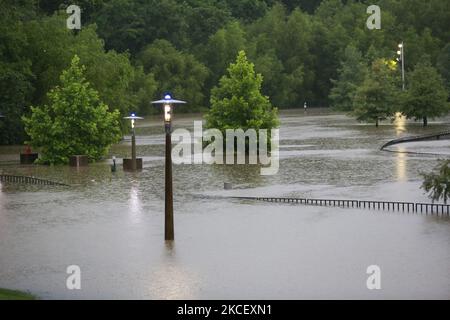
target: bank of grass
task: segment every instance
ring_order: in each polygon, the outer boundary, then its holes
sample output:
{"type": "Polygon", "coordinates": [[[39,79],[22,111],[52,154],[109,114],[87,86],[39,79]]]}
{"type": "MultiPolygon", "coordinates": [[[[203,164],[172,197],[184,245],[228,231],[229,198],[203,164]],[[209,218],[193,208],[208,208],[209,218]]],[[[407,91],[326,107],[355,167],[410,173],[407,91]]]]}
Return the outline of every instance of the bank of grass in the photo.
{"type": "Polygon", "coordinates": [[[4,289],[0,288],[0,300],[34,300],[37,298],[36,297],[28,293],[23,292],[14,290],[4,289]]]}

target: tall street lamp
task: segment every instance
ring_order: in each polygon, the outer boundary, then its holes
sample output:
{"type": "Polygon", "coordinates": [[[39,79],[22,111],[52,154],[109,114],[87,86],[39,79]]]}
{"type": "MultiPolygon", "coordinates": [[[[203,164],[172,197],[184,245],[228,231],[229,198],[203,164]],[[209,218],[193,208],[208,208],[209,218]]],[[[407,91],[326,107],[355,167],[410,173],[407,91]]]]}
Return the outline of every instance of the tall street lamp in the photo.
{"type": "Polygon", "coordinates": [[[173,99],[170,94],[165,94],[164,99],[151,102],[154,104],[162,104],[164,113],[164,120],[166,137],[165,148],[165,240],[174,240],[174,229],[173,206],[173,198],[172,175],[172,162],[171,153],[172,149],[171,144],[171,128],[173,112],[173,104],[185,104],[185,101],[177,100],[173,99]]]}
{"type": "Polygon", "coordinates": [[[402,90],[405,90],[405,72],[404,53],[404,43],[402,42],[398,45],[398,49],[397,54],[399,56],[397,59],[397,61],[401,61],[402,75],[402,90]]]}
{"type": "MultiPolygon", "coordinates": [[[[128,169],[132,171],[136,171],[138,166],[137,167],[136,150],[135,129],[135,121],[144,119],[142,117],[138,117],[134,112],[130,116],[126,117],[124,117],[124,119],[131,120],[132,136],[132,152],[131,163],[128,163],[131,161],[128,159],[124,159],[124,169],[128,169]]],[[[142,162],[140,162],[139,169],[142,169],[142,162]]]]}

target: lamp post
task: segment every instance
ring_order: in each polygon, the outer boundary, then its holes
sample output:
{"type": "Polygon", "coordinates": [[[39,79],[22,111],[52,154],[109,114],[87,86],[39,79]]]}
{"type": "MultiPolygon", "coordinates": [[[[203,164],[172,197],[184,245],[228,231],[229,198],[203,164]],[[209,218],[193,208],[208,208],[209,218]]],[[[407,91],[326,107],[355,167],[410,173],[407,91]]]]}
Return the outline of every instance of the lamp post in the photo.
{"type": "Polygon", "coordinates": [[[132,149],[131,154],[132,152],[131,163],[131,169],[132,171],[136,171],[137,170],[136,151],[135,131],[135,121],[137,120],[141,120],[144,118],[136,116],[135,113],[133,113],[128,117],[124,117],[124,119],[131,120],[132,134],[132,149]]]}
{"type": "Polygon", "coordinates": [[[172,175],[172,162],[171,153],[172,149],[171,144],[171,129],[173,110],[173,104],[185,104],[185,101],[178,100],[174,100],[170,94],[165,94],[163,100],[153,101],[153,104],[163,104],[165,132],[166,137],[165,148],[165,240],[174,240],[174,229],[173,206],[173,198],[172,175]]]}
{"type": "Polygon", "coordinates": [[[398,49],[397,54],[399,56],[397,59],[397,61],[401,61],[402,79],[402,89],[404,92],[405,88],[405,72],[404,53],[404,43],[402,42],[398,45],[398,49]]]}

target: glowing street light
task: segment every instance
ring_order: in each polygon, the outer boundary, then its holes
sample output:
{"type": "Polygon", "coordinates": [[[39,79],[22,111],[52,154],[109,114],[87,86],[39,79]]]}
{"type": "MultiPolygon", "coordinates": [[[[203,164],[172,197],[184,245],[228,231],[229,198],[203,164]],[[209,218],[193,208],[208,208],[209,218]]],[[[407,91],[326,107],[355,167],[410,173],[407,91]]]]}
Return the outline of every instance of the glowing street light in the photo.
{"type": "Polygon", "coordinates": [[[404,44],[403,42],[398,45],[399,50],[397,52],[398,57],[396,60],[400,62],[401,62],[402,74],[402,89],[405,90],[405,75],[404,50],[404,44]]]}
{"type": "Polygon", "coordinates": [[[171,153],[172,149],[171,144],[171,127],[173,119],[173,106],[176,104],[185,104],[185,101],[177,100],[173,99],[170,94],[165,94],[164,99],[151,102],[154,104],[162,104],[164,113],[164,122],[166,137],[165,160],[165,240],[174,240],[174,230],[173,207],[173,198],[172,175],[172,164],[171,153]]]}
{"type": "MultiPolygon", "coordinates": [[[[138,117],[135,113],[132,113],[130,116],[126,117],[124,117],[124,119],[131,120],[132,136],[132,152],[131,165],[131,169],[132,171],[136,171],[137,169],[136,150],[135,131],[135,121],[144,119],[142,117],[138,117]]],[[[124,159],[124,168],[126,167],[125,164],[128,159],[124,159]]]]}

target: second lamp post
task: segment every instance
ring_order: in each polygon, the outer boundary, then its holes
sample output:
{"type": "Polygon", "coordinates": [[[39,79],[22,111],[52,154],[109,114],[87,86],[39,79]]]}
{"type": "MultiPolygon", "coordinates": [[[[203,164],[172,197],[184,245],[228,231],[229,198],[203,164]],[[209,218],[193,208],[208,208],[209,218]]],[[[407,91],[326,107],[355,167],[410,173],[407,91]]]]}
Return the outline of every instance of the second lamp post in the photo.
{"type": "MultiPolygon", "coordinates": [[[[131,121],[132,135],[131,140],[132,144],[131,157],[131,164],[129,164],[129,160],[128,159],[124,159],[124,169],[127,170],[136,171],[138,167],[137,163],[136,154],[136,149],[135,128],[135,121],[143,119],[142,117],[138,117],[133,113],[128,117],[123,118],[131,121]]],[[[140,162],[139,169],[142,169],[142,162],[140,162]]]]}
{"type": "Polygon", "coordinates": [[[163,104],[165,132],[166,137],[165,142],[165,240],[174,240],[174,228],[173,205],[173,198],[172,175],[172,162],[171,153],[172,149],[171,144],[171,130],[173,110],[173,104],[185,104],[185,101],[178,100],[174,100],[170,94],[165,94],[163,100],[153,101],[153,104],[163,104]]]}

